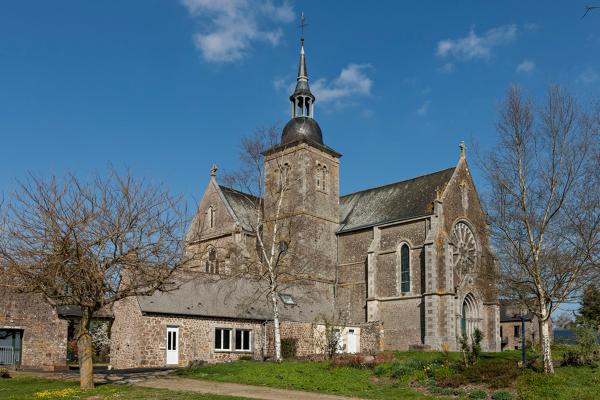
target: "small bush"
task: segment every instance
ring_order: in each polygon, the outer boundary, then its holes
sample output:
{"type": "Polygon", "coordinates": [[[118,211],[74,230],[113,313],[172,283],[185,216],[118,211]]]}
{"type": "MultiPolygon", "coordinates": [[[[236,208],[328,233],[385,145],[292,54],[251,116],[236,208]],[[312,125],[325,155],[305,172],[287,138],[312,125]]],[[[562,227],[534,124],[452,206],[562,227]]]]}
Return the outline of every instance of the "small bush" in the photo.
{"type": "Polygon", "coordinates": [[[455,374],[455,370],[448,366],[444,365],[439,367],[438,367],[433,370],[433,377],[437,379],[438,378],[442,379],[450,376],[454,374],[455,374]]]}
{"type": "Polygon", "coordinates": [[[466,391],[461,389],[457,389],[440,387],[436,386],[434,382],[429,382],[427,386],[428,389],[430,393],[437,395],[450,396],[464,396],[466,393],[466,391]]]}
{"type": "Polygon", "coordinates": [[[249,355],[243,355],[239,357],[238,360],[243,361],[249,361],[253,360],[253,357],[249,355]]]}
{"type": "Polygon", "coordinates": [[[487,392],[483,390],[479,389],[476,389],[470,392],[468,397],[471,399],[486,399],[487,397],[487,392]]]}
{"type": "Polygon", "coordinates": [[[381,352],[375,355],[375,359],[374,361],[376,365],[383,364],[381,363],[391,362],[395,360],[395,356],[391,353],[381,352]]]}
{"type": "Polygon", "coordinates": [[[341,367],[346,366],[356,368],[369,368],[374,367],[375,363],[375,357],[370,355],[356,354],[358,355],[346,354],[341,354],[333,357],[330,361],[330,366],[335,367],[341,367]]]}
{"type": "Polygon", "coordinates": [[[391,376],[394,378],[400,378],[404,376],[408,375],[414,371],[414,370],[402,363],[396,362],[394,363],[393,363],[390,369],[391,371],[391,376]]]}
{"type": "Polygon", "coordinates": [[[281,354],[284,359],[291,359],[296,357],[297,349],[297,339],[293,338],[284,338],[282,339],[281,340],[281,354]]]}
{"type": "Polygon", "coordinates": [[[0,378],[6,379],[11,378],[11,377],[7,368],[0,368],[0,378]]]}
{"type": "Polygon", "coordinates": [[[492,399],[495,400],[512,400],[512,395],[510,392],[506,391],[498,391],[494,393],[493,392],[492,399]]]}
{"type": "Polygon", "coordinates": [[[497,361],[493,362],[488,362],[484,364],[479,363],[475,364],[449,375],[442,373],[434,376],[437,385],[441,387],[459,387],[468,384],[486,384],[494,389],[508,387],[514,383],[518,376],[519,370],[512,362],[502,361],[497,361]]]}
{"type": "Polygon", "coordinates": [[[376,365],[373,371],[374,375],[378,376],[379,377],[386,375],[390,372],[390,367],[382,364],[379,365],[376,365]]]}

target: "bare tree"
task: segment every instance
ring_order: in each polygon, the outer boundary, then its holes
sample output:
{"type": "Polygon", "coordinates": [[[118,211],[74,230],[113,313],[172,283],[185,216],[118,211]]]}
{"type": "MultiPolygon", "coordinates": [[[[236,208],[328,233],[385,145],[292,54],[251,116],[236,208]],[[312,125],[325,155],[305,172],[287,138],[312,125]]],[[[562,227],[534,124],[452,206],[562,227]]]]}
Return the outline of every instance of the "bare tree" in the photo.
{"type": "Polygon", "coordinates": [[[538,109],[530,100],[523,97],[518,87],[511,87],[501,110],[498,125],[498,143],[481,164],[491,186],[487,204],[492,232],[500,262],[504,293],[521,303],[539,318],[541,326],[541,345],[546,373],[554,373],[550,344],[550,316],[561,303],[575,300],[584,282],[593,274],[598,257],[600,210],[597,203],[600,187],[589,179],[597,179],[598,171],[594,161],[597,144],[598,123],[579,109],[572,97],[559,87],[550,87],[544,106],[538,109]]]}
{"type": "Polygon", "coordinates": [[[10,291],[41,294],[51,305],[76,305],[82,310],[77,339],[80,371],[80,384],[82,388],[93,388],[92,341],[90,333],[90,323],[96,311],[110,308],[113,303],[130,296],[149,295],[158,290],[173,289],[171,276],[188,263],[189,259],[183,252],[183,241],[186,218],[180,199],[172,196],[160,186],[136,180],[130,174],[120,175],[114,170],[107,176],[97,176],[90,181],[83,181],[71,173],[62,178],[41,179],[31,176],[12,196],[6,208],[5,221],[0,237],[0,264],[4,274],[11,278],[3,281],[10,291]]]}

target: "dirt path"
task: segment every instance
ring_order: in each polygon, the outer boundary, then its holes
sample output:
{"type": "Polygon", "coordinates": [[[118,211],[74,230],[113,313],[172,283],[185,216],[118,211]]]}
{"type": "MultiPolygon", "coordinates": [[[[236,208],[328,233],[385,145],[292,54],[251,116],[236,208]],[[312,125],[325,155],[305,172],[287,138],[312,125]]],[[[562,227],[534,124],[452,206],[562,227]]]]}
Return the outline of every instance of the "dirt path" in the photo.
{"type": "Polygon", "coordinates": [[[291,390],[239,384],[190,379],[167,376],[168,377],[157,377],[138,382],[132,384],[139,386],[162,389],[167,389],[181,391],[189,391],[207,394],[225,395],[267,400],[355,400],[358,398],[323,394],[319,393],[291,390]]]}
{"type": "MultiPolygon", "coordinates": [[[[303,391],[272,388],[263,386],[258,386],[184,378],[169,376],[169,370],[141,370],[139,371],[115,371],[95,373],[94,378],[96,383],[128,384],[145,387],[181,391],[187,391],[208,394],[224,395],[257,399],[272,400],[358,400],[354,397],[330,395],[320,393],[303,391]]],[[[73,371],[67,372],[29,372],[12,372],[17,376],[32,376],[49,379],[70,380],[79,380],[79,375],[73,371]]]]}

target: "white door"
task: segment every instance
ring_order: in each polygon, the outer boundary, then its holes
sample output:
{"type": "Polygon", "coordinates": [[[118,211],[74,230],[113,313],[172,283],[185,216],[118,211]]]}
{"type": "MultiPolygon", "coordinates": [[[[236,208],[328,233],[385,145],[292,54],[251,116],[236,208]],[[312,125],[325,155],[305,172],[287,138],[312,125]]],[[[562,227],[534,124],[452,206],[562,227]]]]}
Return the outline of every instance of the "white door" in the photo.
{"type": "Polygon", "coordinates": [[[178,327],[167,327],[167,339],[166,362],[167,365],[178,365],[178,345],[179,331],[178,327]]]}
{"type": "Polygon", "coordinates": [[[357,351],[357,340],[356,336],[355,329],[348,329],[347,340],[347,352],[350,353],[356,353],[357,351]]]}

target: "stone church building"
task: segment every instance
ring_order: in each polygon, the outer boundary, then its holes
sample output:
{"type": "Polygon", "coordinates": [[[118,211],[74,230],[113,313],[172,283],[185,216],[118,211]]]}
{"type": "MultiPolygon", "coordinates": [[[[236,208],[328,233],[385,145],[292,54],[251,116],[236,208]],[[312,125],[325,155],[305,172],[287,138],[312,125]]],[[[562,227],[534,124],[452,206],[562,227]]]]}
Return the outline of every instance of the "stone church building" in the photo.
{"type": "Polygon", "coordinates": [[[260,358],[272,355],[272,314],[268,299],[261,295],[260,284],[237,275],[235,271],[258,257],[256,218],[261,211],[267,226],[278,218],[295,227],[286,233],[285,247],[295,246],[293,264],[309,265],[312,282],[290,286],[279,293],[283,340],[293,339],[299,356],[322,352],[323,315],[329,316],[338,326],[341,339],[340,352],[375,352],[384,350],[441,349],[459,350],[458,337],[480,329],[483,333],[483,350],[500,351],[499,301],[494,274],[497,267],[490,246],[486,221],[467,161],[463,143],[456,166],[410,179],[345,195],[339,193],[341,154],[326,144],[325,136],[313,116],[316,99],[310,89],[302,40],[296,88],[291,96],[291,119],[282,130],[279,143],[264,152],[264,190],[260,198],[218,183],[216,166],[212,171],[188,237],[190,249],[203,249],[204,256],[195,269],[196,274],[230,278],[210,280],[203,279],[188,281],[178,291],[124,301],[114,307],[112,363],[117,368],[140,366],[184,365],[194,359],[213,361],[234,359],[244,355],[260,358]],[[287,182],[284,197],[279,186],[287,182]]]}
{"type": "MultiPolygon", "coordinates": [[[[297,357],[323,352],[323,335],[326,320],[335,325],[340,337],[339,351],[371,353],[387,350],[459,350],[458,337],[478,329],[483,332],[483,351],[500,351],[500,321],[498,295],[495,279],[496,262],[490,246],[488,228],[462,144],[456,165],[421,176],[340,196],[341,154],[327,145],[326,138],[314,117],[315,98],[310,89],[302,38],[296,88],[291,96],[291,119],[282,130],[279,142],[264,152],[264,189],[258,196],[221,184],[214,166],[187,238],[189,251],[201,254],[199,261],[187,274],[188,279],[175,291],[122,300],[113,307],[110,363],[116,368],[183,366],[194,360],[214,362],[248,356],[256,359],[269,358],[273,352],[273,312],[263,282],[249,278],[240,272],[263,261],[257,234],[265,233],[263,240],[273,239],[267,231],[281,221],[279,248],[288,260],[287,269],[306,278],[281,284],[276,297],[280,310],[282,340],[293,345],[297,357]]],[[[3,333],[13,329],[11,322],[0,318],[0,347],[3,333]]],[[[28,331],[19,326],[25,344],[28,331]]],[[[63,331],[65,324],[57,320],[63,331]]]]}

